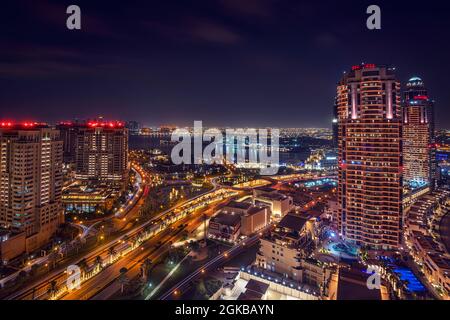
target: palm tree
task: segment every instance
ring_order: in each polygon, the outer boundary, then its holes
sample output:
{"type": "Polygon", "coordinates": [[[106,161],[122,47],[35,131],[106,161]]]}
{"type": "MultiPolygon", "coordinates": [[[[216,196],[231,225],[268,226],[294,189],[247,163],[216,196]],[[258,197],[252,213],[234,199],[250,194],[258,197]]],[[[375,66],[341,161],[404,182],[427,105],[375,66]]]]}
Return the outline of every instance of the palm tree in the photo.
{"type": "Polygon", "coordinates": [[[151,260],[148,258],[146,258],[142,264],[141,267],[141,275],[144,281],[147,281],[149,277],[151,269],[152,264],[153,264],[151,260]]]}
{"type": "Polygon", "coordinates": [[[110,259],[110,263],[114,262],[113,261],[113,259],[116,254],[115,248],[114,247],[110,247],[108,250],[108,252],[110,259]]]}
{"type": "Polygon", "coordinates": [[[189,246],[191,250],[195,252],[199,251],[200,247],[199,243],[196,241],[191,240],[189,243],[189,246]]]}
{"type": "Polygon", "coordinates": [[[58,288],[57,287],[57,282],[58,281],[54,280],[50,282],[47,293],[52,297],[56,294],[58,288]]]}
{"type": "Polygon", "coordinates": [[[186,241],[189,237],[189,232],[186,230],[185,229],[182,233],[181,238],[182,236],[182,241],[186,241]]]}
{"type": "Polygon", "coordinates": [[[128,281],[126,274],[128,271],[128,269],[124,267],[122,268],[121,268],[119,272],[120,272],[119,277],[119,282],[121,285],[121,292],[123,295],[124,289],[124,287],[128,281]]]}
{"type": "Polygon", "coordinates": [[[138,240],[137,236],[134,236],[130,238],[131,245],[133,248],[138,244],[138,240]]]}
{"type": "Polygon", "coordinates": [[[95,262],[96,268],[97,268],[101,269],[103,266],[103,258],[102,260],[101,256],[97,256],[95,260],[95,262]]]}
{"type": "Polygon", "coordinates": [[[86,274],[89,268],[88,264],[86,259],[85,258],[81,260],[78,264],[78,265],[82,272],[83,276],[86,276],[86,274]]]}

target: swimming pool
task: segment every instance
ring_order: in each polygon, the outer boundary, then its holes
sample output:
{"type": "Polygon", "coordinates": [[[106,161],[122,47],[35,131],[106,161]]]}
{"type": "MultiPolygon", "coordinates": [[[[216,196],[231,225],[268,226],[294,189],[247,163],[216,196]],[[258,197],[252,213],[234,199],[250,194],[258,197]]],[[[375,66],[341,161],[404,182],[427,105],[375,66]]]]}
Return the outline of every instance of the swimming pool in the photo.
{"type": "Polygon", "coordinates": [[[327,247],[327,248],[331,254],[342,259],[352,260],[356,260],[358,256],[358,247],[355,246],[348,243],[342,242],[331,242],[327,247]]]}
{"type": "Polygon", "coordinates": [[[416,293],[426,292],[426,289],[413,273],[410,269],[402,267],[398,267],[392,270],[399,275],[400,279],[408,281],[407,289],[411,292],[416,293]]]}

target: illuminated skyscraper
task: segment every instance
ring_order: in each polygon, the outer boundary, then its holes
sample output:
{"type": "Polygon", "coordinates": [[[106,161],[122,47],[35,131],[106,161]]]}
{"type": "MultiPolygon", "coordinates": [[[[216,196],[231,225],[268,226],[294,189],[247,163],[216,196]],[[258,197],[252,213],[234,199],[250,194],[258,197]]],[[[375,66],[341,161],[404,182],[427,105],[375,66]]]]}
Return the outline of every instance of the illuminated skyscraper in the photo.
{"type": "Polygon", "coordinates": [[[44,125],[34,123],[14,124],[10,122],[0,122],[0,225],[16,234],[23,234],[23,243],[13,247],[20,255],[21,247],[29,252],[35,250],[46,243],[64,220],[61,198],[63,183],[62,165],[63,159],[63,143],[60,139],[59,132],[44,125]]]}
{"type": "Polygon", "coordinates": [[[339,128],[338,155],[339,166],[338,201],[339,208],[338,217],[339,230],[343,238],[360,245],[365,245],[375,248],[393,249],[397,247],[401,240],[402,218],[402,140],[401,98],[400,83],[396,80],[394,69],[370,64],[364,64],[353,67],[350,72],[346,73],[338,85],[337,92],[338,124],[339,128]]]}
{"type": "Polygon", "coordinates": [[[110,182],[124,182],[128,172],[128,131],[121,122],[92,121],[82,125],[77,125],[76,154],[76,178],[86,180],[94,180],[110,182]]]}
{"type": "Polygon", "coordinates": [[[429,185],[433,189],[435,182],[435,157],[434,144],[435,140],[434,135],[434,122],[433,101],[428,97],[428,93],[422,80],[417,77],[413,77],[407,82],[403,97],[403,143],[404,165],[404,182],[413,188],[429,185]]]}

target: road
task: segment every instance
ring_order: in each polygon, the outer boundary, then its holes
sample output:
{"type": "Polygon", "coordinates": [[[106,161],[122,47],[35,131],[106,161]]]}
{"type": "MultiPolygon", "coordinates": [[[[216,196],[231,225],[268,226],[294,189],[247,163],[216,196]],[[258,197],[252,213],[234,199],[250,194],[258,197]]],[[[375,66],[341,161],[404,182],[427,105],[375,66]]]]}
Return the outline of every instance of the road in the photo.
{"type": "MultiPolygon", "coordinates": [[[[260,239],[261,233],[258,233],[249,238],[242,242],[235,245],[228,250],[221,254],[213,258],[200,267],[192,273],[187,276],[159,297],[159,300],[169,300],[175,298],[180,295],[180,292],[188,286],[189,286],[191,282],[195,280],[209,270],[213,270],[217,268],[233,257],[241,253],[254,244],[260,239]]],[[[263,234],[272,225],[268,225],[262,232],[263,234]]]]}
{"type": "Polygon", "coordinates": [[[142,244],[139,250],[135,250],[94,277],[85,282],[79,290],[73,291],[63,296],[62,300],[85,300],[89,299],[96,300],[107,300],[122,289],[118,279],[121,268],[128,268],[127,277],[131,279],[139,276],[141,264],[147,258],[153,261],[157,261],[170,248],[171,244],[179,241],[182,239],[184,231],[191,233],[200,227],[203,222],[202,218],[203,214],[210,216],[215,213],[217,206],[228,200],[224,200],[207,209],[201,209],[189,216],[176,222],[169,228],[142,244]]]}
{"type": "MultiPolygon", "coordinates": [[[[170,216],[177,209],[186,207],[189,208],[193,208],[197,204],[205,204],[212,200],[202,200],[204,199],[208,199],[214,194],[215,188],[214,189],[196,196],[181,203],[174,207],[162,212],[152,219],[134,228],[125,234],[97,248],[73,263],[78,264],[85,259],[88,264],[93,264],[97,256],[104,257],[112,247],[118,246],[118,240],[124,236],[131,238],[132,237],[137,235],[147,227],[151,225],[154,221],[166,216],[170,216]]],[[[58,269],[22,289],[7,297],[8,300],[27,299],[34,299],[46,297],[49,285],[52,281],[56,281],[58,287],[64,286],[67,278],[66,271],[65,269],[58,269]]],[[[144,200],[142,197],[131,211],[135,210],[138,211],[143,204],[144,200]]]]}
{"type": "MultiPolygon", "coordinates": [[[[142,189],[142,185],[145,180],[143,177],[144,173],[142,169],[137,166],[133,166],[132,169],[136,174],[136,181],[137,191],[129,202],[114,215],[108,218],[99,220],[92,223],[91,225],[87,226],[79,224],[72,224],[83,231],[78,236],[82,239],[88,236],[91,231],[93,231],[95,226],[100,223],[118,216],[121,218],[126,216],[133,211],[132,210],[139,201],[144,193],[145,195],[145,189],[142,189]]],[[[21,271],[30,271],[32,266],[35,264],[41,265],[47,262],[49,258],[49,254],[45,256],[37,258],[28,262],[27,265],[14,273],[0,280],[0,288],[7,282],[13,280],[18,276],[21,271]]],[[[63,250],[64,245],[63,244],[59,250],[63,250]]],[[[73,239],[71,243],[75,242],[78,239],[73,239]]],[[[148,188],[146,185],[144,188],[148,188]]]]}

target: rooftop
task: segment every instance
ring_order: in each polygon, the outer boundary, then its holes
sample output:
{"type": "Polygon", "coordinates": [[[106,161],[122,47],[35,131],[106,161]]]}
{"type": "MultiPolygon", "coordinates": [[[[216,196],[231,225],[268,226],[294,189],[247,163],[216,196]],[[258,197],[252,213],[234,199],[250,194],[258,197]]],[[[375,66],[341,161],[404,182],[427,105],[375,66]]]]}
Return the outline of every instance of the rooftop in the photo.
{"type": "Polygon", "coordinates": [[[294,213],[289,213],[279,222],[278,227],[283,228],[289,229],[295,231],[300,232],[303,228],[308,219],[307,217],[304,217],[294,213]]]}
{"type": "Polygon", "coordinates": [[[266,209],[266,207],[263,207],[253,206],[247,211],[247,215],[251,215],[261,212],[261,211],[266,209]]]}
{"type": "Polygon", "coordinates": [[[252,204],[248,202],[244,202],[230,201],[226,206],[226,207],[239,209],[248,210],[252,205],[252,204]]]}
{"type": "Polygon", "coordinates": [[[241,217],[239,214],[235,214],[220,212],[215,216],[211,218],[211,222],[214,222],[222,225],[233,226],[234,226],[240,223],[241,217]]]}
{"type": "Polygon", "coordinates": [[[287,198],[288,197],[284,195],[277,192],[275,193],[264,193],[257,196],[260,198],[262,198],[271,200],[275,200],[279,201],[283,200],[287,198]]]}
{"type": "Polygon", "coordinates": [[[269,187],[257,187],[259,188],[255,188],[255,190],[260,191],[267,193],[270,193],[275,191],[277,190],[269,187]]]}
{"type": "Polygon", "coordinates": [[[250,291],[259,295],[264,295],[267,291],[269,287],[269,285],[265,283],[258,281],[254,279],[250,279],[245,288],[247,289],[246,292],[248,292],[250,291]]]}
{"type": "Polygon", "coordinates": [[[339,275],[337,295],[337,300],[381,300],[381,291],[377,289],[370,290],[367,286],[367,282],[368,274],[356,269],[347,270],[342,268],[339,271],[339,275]]]}

